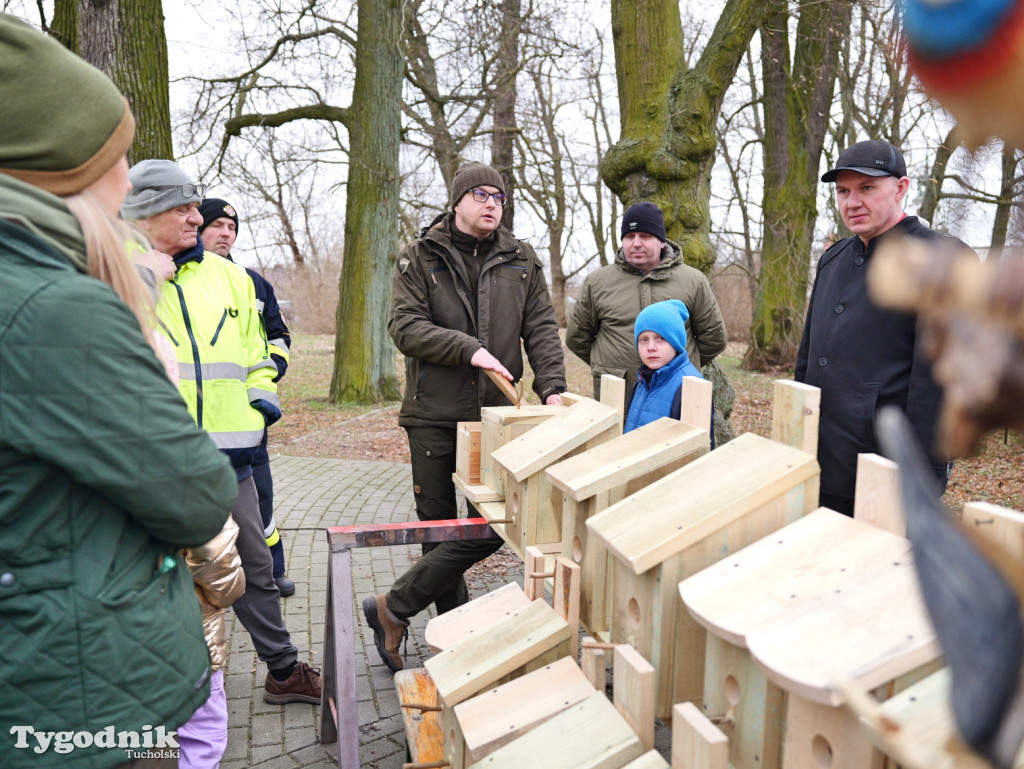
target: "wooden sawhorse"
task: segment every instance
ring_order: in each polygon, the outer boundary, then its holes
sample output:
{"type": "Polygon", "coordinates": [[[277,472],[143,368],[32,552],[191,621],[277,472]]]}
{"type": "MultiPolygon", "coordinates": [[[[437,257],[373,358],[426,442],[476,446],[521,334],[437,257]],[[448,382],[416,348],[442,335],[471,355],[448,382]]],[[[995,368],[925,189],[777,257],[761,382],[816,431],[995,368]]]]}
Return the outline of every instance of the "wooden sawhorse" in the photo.
{"type": "Polygon", "coordinates": [[[480,517],[434,521],[331,527],[327,529],[329,553],[323,673],[319,736],[321,744],[338,743],[338,769],[357,769],[359,765],[359,741],[355,665],[354,613],[351,551],[356,548],[423,544],[450,541],[480,539],[497,536],[488,523],[480,517]]]}

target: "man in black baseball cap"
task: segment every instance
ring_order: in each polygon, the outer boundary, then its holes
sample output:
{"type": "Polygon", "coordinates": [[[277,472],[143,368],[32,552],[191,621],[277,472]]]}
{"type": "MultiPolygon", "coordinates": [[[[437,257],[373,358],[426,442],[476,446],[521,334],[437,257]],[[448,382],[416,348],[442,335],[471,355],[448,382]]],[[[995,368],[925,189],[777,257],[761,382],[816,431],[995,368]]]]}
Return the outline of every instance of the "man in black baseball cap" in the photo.
{"type": "Polygon", "coordinates": [[[827,183],[835,182],[840,171],[852,171],[872,177],[891,176],[897,178],[907,177],[906,165],[901,152],[893,145],[883,140],[869,140],[855,143],[841,153],[834,168],[828,171],[821,177],[821,181],[827,183]]]}
{"type": "Polygon", "coordinates": [[[894,404],[906,411],[943,487],[948,479],[948,462],[934,453],[935,427],[942,395],[926,359],[918,351],[915,316],[877,308],[868,295],[865,280],[875,248],[883,238],[904,237],[932,240],[943,237],[913,216],[904,215],[903,205],[910,182],[901,151],[884,140],[858,141],[841,153],[834,167],[821,177],[822,182],[833,183],[841,219],[853,235],[832,245],[818,262],[795,372],[795,380],[821,388],[818,459],[821,470],[820,505],[853,516],[858,453],[878,453],[874,432],[874,415],[880,406],[894,404]]]}

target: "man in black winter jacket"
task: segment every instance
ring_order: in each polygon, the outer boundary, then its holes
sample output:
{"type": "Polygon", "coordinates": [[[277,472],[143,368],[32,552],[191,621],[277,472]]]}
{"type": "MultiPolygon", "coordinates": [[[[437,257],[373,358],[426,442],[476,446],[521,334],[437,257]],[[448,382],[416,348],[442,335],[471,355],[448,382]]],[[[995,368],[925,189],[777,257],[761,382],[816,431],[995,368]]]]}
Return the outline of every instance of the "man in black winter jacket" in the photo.
{"type": "Polygon", "coordinates": [[[819,260],[796,366],[795,380],[821,388],[821,409],[817,457],[821,468],[820,504],[852,517],[858,453],[878,452],[874,431],[875,414],[880,407],[894,404],[906,412],[923,447],[929,451],[933,468],[944,489],[948,477],[947,460],[935,455],[935,428],[942,394],[919,347],[915,315],[880,309],[870,300],[865,280],[875,248],[883,237],[905,236],[929,240],[946,237],[928,228],[915,217],[903,214],[902,205],[910,183],[901,151],[887,142],[876,140],[856,143],[841,153],[835,167],[822,176],[822,182],[836,184],[836,196],[841,218],[854,235],[831,246],[819,260]]]}

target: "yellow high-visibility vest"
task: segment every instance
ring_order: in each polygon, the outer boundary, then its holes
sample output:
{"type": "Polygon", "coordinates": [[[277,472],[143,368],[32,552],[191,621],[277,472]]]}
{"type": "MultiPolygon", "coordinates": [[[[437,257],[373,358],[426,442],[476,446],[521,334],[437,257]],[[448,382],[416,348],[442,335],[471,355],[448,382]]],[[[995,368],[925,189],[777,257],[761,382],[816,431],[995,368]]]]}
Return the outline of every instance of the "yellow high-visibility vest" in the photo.
{"type": "Polygon", "coordinates": [[[257,307],[253,285],[244,269],[208,251],[202,259],[187,262],[180,267],[173,279],[162,283],[157,306],[158,328],[174,346],[180,378],[179,390],[198,426],[208,432],[216,445],[234,459],[247,456],[251,462],[251,450],[260,444],[266,418],[250,404],[260,400],[280,409],[275,378],[278,369],[270,358],[257,307]]]}

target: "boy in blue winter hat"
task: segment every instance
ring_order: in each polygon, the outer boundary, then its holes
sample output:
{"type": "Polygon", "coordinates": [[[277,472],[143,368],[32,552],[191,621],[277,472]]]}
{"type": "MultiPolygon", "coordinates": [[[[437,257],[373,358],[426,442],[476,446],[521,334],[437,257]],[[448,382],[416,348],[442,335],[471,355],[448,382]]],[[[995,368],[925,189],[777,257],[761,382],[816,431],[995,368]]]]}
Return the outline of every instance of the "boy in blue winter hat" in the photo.
{"type": "Polygon", "coordinates": [[[684,303],[678,300],[669,300],[651,304],[640,312],[634,324],[634,337],[642,363],[638,372],[639,378],[630,395],[624,432],[628,432],[663,417],[681,418],[681,386],[684,375],[702,378],[700,371],[691,363],[687,353],[685,322],[690,314],[684,303]]]}

